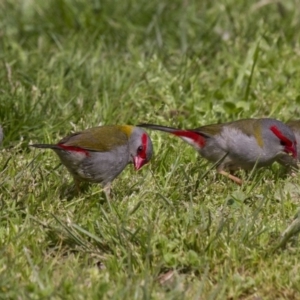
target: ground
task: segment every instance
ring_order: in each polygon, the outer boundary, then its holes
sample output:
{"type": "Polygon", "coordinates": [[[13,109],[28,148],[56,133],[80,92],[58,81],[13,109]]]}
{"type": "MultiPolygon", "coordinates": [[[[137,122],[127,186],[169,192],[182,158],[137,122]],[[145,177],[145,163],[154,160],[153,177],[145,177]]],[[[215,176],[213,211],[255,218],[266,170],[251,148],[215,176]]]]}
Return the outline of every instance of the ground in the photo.
{"type": "Polygon", "coordinates": [[[79,195],[74,194],[72,179],[53,151],[29,148],[29,143],[54,143],[71,132],[104,124],[135,124],[148,122],[185,128],[252,117],[270,117],[285,121],[300,118],[300,63],[300,7],[296,1],[212,0],[197,1],[187,0],[112,0],[108,1],[86,0],[2,0],[0,4],[0,77],[0,119],[5,135],[0,151],[0,299],[300,299],[300,271],[297,229],[297,216],[300,198],[299,175],[292,176],[277,164],[265,169],[239,174],[247,183],[240,187],[216,173],[211,164],[200,158],[192,148],[179,139],[160,132],[149,132],[153,141],[155,153],[151,163],[136,173],[131,165],[113,182],[113,201],[106,201],[99,184],[90,185],[79,195]]]}

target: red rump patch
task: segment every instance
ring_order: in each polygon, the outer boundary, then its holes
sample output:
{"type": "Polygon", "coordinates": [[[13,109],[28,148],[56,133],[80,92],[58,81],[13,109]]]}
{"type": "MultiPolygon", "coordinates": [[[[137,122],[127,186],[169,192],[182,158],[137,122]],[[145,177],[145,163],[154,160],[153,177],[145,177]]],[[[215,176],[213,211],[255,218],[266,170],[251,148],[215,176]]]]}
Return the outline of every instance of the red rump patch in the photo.
{"type": "Polygon", "coordinates": [[[206,143],[205,138],[199,134],[195,132],[186,130],[176,130],[178,131],[174,131],[173,134],[179,137],[185,138],[184,137],[188,138],[192,140],[197,144],[198,144],[200,148],[204,147],[206,143]]]}
{"type": "Polygon", "coordinates": [[[90,155],[88,151],[79,147],[73,146],[67,146],[63,144],[58,144],[59,147],[66,151],[74,152],[83,153],[87,156],[89,156],[90,155]]]}
{"type": "Polygon", "coordinates": [[[291,147],[293,144],[293,142],[283,135],[281,131],[275,126],[271,126],[270,129],[281,141],[285,143],[286,146],[291,147]]]}

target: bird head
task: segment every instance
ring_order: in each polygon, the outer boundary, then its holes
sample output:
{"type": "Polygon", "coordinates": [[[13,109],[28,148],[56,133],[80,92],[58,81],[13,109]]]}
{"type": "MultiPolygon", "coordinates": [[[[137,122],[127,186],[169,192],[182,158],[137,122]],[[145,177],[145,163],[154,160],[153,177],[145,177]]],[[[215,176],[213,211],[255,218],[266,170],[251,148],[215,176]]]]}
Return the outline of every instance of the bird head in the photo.
{"type": "Polygon", "coordinates": [[[283,152],[290,155],[294,158],[296,159],[297,157],[297,144],[295,136],[292,130],[281,122],[277,121],[276,123],[272,124],[269,128],[270,132],[272,132],[272,137],[276,139],[277,140],[277,144],[280,150],[280,152],[283,152]]]}
{"type": "Polygon", "coordinates": [[[138,170],[150,161],[151,158],[153,153],[153,149],[152,142],[150,138],[146,132],[142,129],[137,127],[134,127],[134,128],[129,139],[129,150],[133,165],[134,164],[134,169],[138,170]]]}

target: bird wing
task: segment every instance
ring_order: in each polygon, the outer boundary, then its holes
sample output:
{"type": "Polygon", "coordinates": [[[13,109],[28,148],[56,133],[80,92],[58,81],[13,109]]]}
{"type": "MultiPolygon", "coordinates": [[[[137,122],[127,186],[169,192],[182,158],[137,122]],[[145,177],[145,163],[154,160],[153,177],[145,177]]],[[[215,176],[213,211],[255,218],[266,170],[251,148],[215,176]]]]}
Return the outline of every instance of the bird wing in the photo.
{"type": "Polygon", "coordinates": [[[220,133],[222,129],[225,124],[224,123],[222,124],[213,124],[202,126],[198,128],[191,130],[198,133],[207,138],[210,138],[220,133]]]}
{"type": "Polygon", "coordinates": [[[261,128],[260,119],[241,119],[241,120],[230,122],[219,124],[213,124],[200,127],[194,130],[195,131],[207,137],[207,138],[212,137],[220,133],[224,127],[232,128],[240,130],[243,133],[248,136],[253,136],[253,134],[256,138],[261,139],[261,128]]]}
{"type": "Polygon", "coordinates": [[[127,145],[128,141],[128,136],[123,132],[122,132],[118,126],[99,126],[101,127],[96,127],[72,134],[62,139],[58,144],[62,144],[65,146],[78,147],[86,150],[100,152],[107,152],[119,146],[127,145]]]}

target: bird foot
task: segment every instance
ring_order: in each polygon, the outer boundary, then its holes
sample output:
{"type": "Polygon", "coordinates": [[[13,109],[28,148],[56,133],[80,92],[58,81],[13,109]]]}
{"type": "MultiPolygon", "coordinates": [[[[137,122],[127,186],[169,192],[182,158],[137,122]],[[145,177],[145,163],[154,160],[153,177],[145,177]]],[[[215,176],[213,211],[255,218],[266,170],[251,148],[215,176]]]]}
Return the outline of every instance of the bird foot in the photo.
{"type": "Polygon", "coordinates": [[[75,190],[76,194],[79,195],[80,193],[80,181],[74,178],[75,190]]]}
{"type": "Polygon", "coordinates": [[[106,184],[103,188],[103,192],[105,193],[105,198],[106,196],[107,201],[111,201],[112,200],[111,189],[111,183],[106,184]]]}
{"type": "Polygon", "coordinates": [[[227,177],[235,182],[236,184],[241,185],[243,184],[243,181],[239,178],[223,170],[219,170],[221,171],[218,171],[218,173],[227,177]]]}

